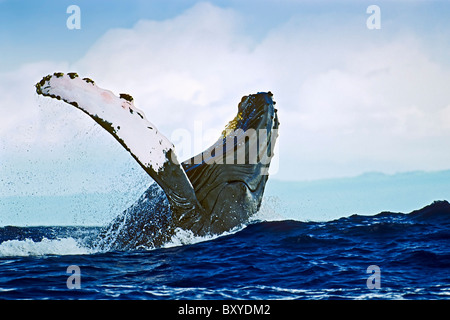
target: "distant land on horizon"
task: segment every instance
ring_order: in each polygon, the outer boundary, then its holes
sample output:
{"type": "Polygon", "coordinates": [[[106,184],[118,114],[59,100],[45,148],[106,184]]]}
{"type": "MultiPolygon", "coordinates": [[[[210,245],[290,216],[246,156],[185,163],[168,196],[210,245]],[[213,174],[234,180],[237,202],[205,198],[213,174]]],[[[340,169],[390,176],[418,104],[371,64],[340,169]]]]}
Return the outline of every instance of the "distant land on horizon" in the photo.
{"type": "MultiPolygon", "coordinates": [[[[327,221],[354,214],[367,215],[373,215],[384,211],[408,213],[421,208],[437,200],[450,200],[450,170],[428,172],[422,171],[405,172],[393,174],[387,174],[376,172],[369,172],[358,176],[305,181],[285,181],[269,178],[266,188],[263,209],[270,213],[266,216],[271,217],[270,212],[279,219],[292,219],[302,221],[327,221]]],[[[140,190],[129,190],[122,193],[83,193],[67,195],[43,196],[16,196],[0,197],[0,226],[10,225],[21,226],[52,225],[104,225],[134,202],[140,195],[140,190]]]]}
{"type": "Polygon", "coordinates": [[[285,209],[284,217],[302,220],[324,221],[354,214],[371,215],[386,211],[407,213],[425,206],[436,200],[450,200],[450,169],[441,171],[414,171],[391,174],[376,172],[365,173],[358,176],[304,181],[282,181],[270,178],[266,188],[265,196],[274,198],[283,205],[285,209]]]}

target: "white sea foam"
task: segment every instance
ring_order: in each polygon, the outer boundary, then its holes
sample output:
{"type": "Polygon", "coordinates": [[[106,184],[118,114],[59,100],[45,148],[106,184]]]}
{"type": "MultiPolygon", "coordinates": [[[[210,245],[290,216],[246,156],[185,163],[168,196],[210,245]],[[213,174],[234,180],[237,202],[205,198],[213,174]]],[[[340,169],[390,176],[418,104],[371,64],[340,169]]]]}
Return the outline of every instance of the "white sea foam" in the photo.
{"type": "MultiPolygon", "coordinates": [[[[88,248],[74,238],[70,237],[54,239],[49,239],[44,237],[41,241],[35,241],[31,239],[19,240],[10,240],[0,243],[0,257],[25,256],[63,255],[80,255],[97,253],[99,249],[88,248]]],[[[162,247],[168,248],[198,243],[213,240],[219,237],[230,235],[240,231],[248,225],[246,224],[223,233],[219,235],[195,236],[192,231],[185,230],[178,228],[170,241],[162,247]]],[[[273,221],[284,220],[283,216],[278,213],[280,207],[278,198],[274,197],[265,197],[258,213],[253,216],[249,221],[250,224],[259,221],[273,221]]]]}
{"type": "Polygon", "coordinates": [[[31,256],[54,255],[80,255],[93,253],[91,249],[84,247],[73,238],[69,237],[70,238],[52,239],[43,238],[41,241],[33,241],[32,239],[18,240],[11,240],[5,241],[0,244],[0,257],[17,256],[31,256]]]}
{"type": "Polygon", "coordinates": [[[168,248],[185,245],[193,244],[201,242],[213,240],[220,237],[233,234],[241,230],[246,227],[246,225],[242,226],[236,227],[229,231],[225,232],[221,234],[208,235],[204,236],[198,236],[194,235],[192,231],[188,230],[189,231],[178,228],[176,230],[170,241],[163,246],[164,248],[168,248]]]}
{"type": "Polygon", "coordinates": [[[184,230],[180,228],[175,229],[175,233],[172,237],[170,241],[163,246],[164,248],[168,248],[185,245],[189,244],[193,244],[205,241],[212,240],[218,237],[217,235],[211,236],[213,235],[203,236],[195,236],[193,232],[189,230],[184,230]]]}
{"type": "Polygon", "coordinates": [[[240,231],[247,227],[247,225],[253,223],[261,221],[280,221],[285,220],[285,217],[279,213],[280,201],[278,197],[264,197],[260,209],[254,216],[250,218],[248,223],[234,228],[230,230],[219,235],[195,236],[193,232],[189,230],[184,230],[180,228],[176,228],[175,232],[170,241],[163,246],[164,248],[168,248],[196,243],[213,240],[219,237],[230,235],[240,231]]]}

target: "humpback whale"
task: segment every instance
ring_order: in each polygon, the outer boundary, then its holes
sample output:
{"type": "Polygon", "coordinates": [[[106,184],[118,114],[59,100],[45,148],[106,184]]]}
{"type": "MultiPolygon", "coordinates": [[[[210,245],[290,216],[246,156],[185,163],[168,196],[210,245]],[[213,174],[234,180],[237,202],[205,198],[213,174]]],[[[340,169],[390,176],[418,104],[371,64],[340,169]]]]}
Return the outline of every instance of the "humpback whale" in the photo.
{"type": "Polygon", "coordinates": [[[236,117],[229,122],[216,142],[203,152],[183,162],[178,161],[174,145],[148,120],[143,111],[135,107],[133,96],[123,93],[118,96],[111,91],[100,88],[89,78],[81,78],[75,73],[62,73],[58,72],[44,77],[35,85],[37,94],[66,102],[84,112],[113,136],[131,155],[148,175],[155,181],[133,205],[120,214],[102,230],[95,245],[101,248],[116,250],[124,250],[136,248],[158,248],[170,241],[178,229],[191,232],[196,236],[203,236],[221,234],[245,223],[259,210],[268,176],[268,171],[278,133],[279,123],[272,92],[261,92],[242,97],[239,104],[236,117]]]}

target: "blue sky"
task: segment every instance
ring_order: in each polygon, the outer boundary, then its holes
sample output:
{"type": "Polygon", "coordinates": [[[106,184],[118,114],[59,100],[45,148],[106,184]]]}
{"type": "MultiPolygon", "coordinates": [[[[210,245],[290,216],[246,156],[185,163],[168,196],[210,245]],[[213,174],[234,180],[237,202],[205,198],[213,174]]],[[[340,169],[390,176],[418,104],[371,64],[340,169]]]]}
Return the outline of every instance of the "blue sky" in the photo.
{"type": "Polygon", "coordinates": [[[74,71],[94,79],[98,85],[116,92],[128,92],[135,97],[136,103],[166,136],[173,139],[183,159],[194,154],[215,140],[228,120],[233,117],[241,97],[252,92],[271,90],[275,94],[281,123],[277,167],[271,178],[283,180],[309,180],[357,175],[372,171],[391,173],[419,170],[433,171],[449,169],[450,157],[450,92],[446,84],[450,82],[450,40],[449,3],[445,1],[258,1],[254,0],[216,1],[36,1],[2,0],[0,4],[0,113],[0,156],[3,194],[43,194],[89,192],[139,187],[147,183],[132,159],[89,119],[69,106],[35,96],[33,86],[44,75],[58,71],[67,72],[74,71]],[[366,7],[375,3],[381,7],[381,30],[368,30],[366,7]],[[74,3],[81,8],[81,30],[68,30],[66,8],[74,3]],[[188,133],[189,139],[176,139],[179,132],[188,133]],[[200,131],[204,137],[194,137],[200,131]]]}
{"type": "Polygon", "coordinates": [[[171,5],[164,1],[76,1],[33,1],[16,0],[0,2],[0,17],[2,21],[1,35],[2,39],[2,51],[7,57],[1,61],[3,68],[11,69],[23,63],[43,60],[47,59],[75,61],[81,57],[97,39],[103,35],[108,29],[120,27],[132,27],[134,23],[140,19],[162,19],[170,17],[187,6],[182,4],[171,5]],[[82,10],[82,29],[75,32],[72,32],[66,28],[66,21],[69,15],[65,11],[70,4],[77,4],[82,10]]]}
{"type": "MultiPolygon", "coordinates": [[[[2,0],[0,4],[0,33],[2,58],[0,62],[0,70],[11,70],[24,63],[49,59],[73,62],[82,57],[92,44],[108,30],[112,28],[131,28],[139,19],[161,20],[173,18],[199,2],[195,0],[148,1],[100,0],[93,1],[51,0],[37,1],[23,0],[2,0]],[[68,16],[66,12],[67,6],[77,4],[82,10],[82,29],[75,32],[68,30],[65,25],[68,16]]],[[[256,36],[264,36],[271,28],[287,20],[294,15],[303,15],[307,20],[310,15],[332,14],[330,16],[347,15],[359,15],[362,21],[367,17],[359,14],[375,1],[307,1],[283,0],[279,1],[267,0],[263,1],[251,0],[208,1],[222,8],[232,8],[241,12],[252,22],[245,27],[256,36]]],[[[395,21],[397,27],[426,33],[448,27],[448,4],[444,1],[376,1],[383,9],[383,20],[395,21]]]]}

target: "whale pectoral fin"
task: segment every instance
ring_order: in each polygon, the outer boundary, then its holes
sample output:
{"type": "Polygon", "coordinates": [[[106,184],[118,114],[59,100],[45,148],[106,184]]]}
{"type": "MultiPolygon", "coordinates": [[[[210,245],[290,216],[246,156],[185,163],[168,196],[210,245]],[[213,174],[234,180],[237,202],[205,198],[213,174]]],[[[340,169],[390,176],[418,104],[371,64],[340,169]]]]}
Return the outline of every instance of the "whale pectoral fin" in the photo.
{"type": "Polygon", "coordinates": [[[199,221],[204,217],[202,208],[197,199],[193,188],[182,167],[178,161],[174,149],[174,145],[149,122],[143,112],[135,107],[131,95],[123,94],[118,97],[108,90],[100,88],[89,78],[80,79],[76,73],[69,73],[65,75],[61,73],[54,73],[43,78],[36,86],[36,92],[41,95],[61,100],[76,107],[87,114],[113,136],[133,157],[140,165],[162,188],[166,194],[172,209],[172,214],[179,227],[192,229],[195,224],[196,233],[201,233],[202,225],[199,221]]]}

